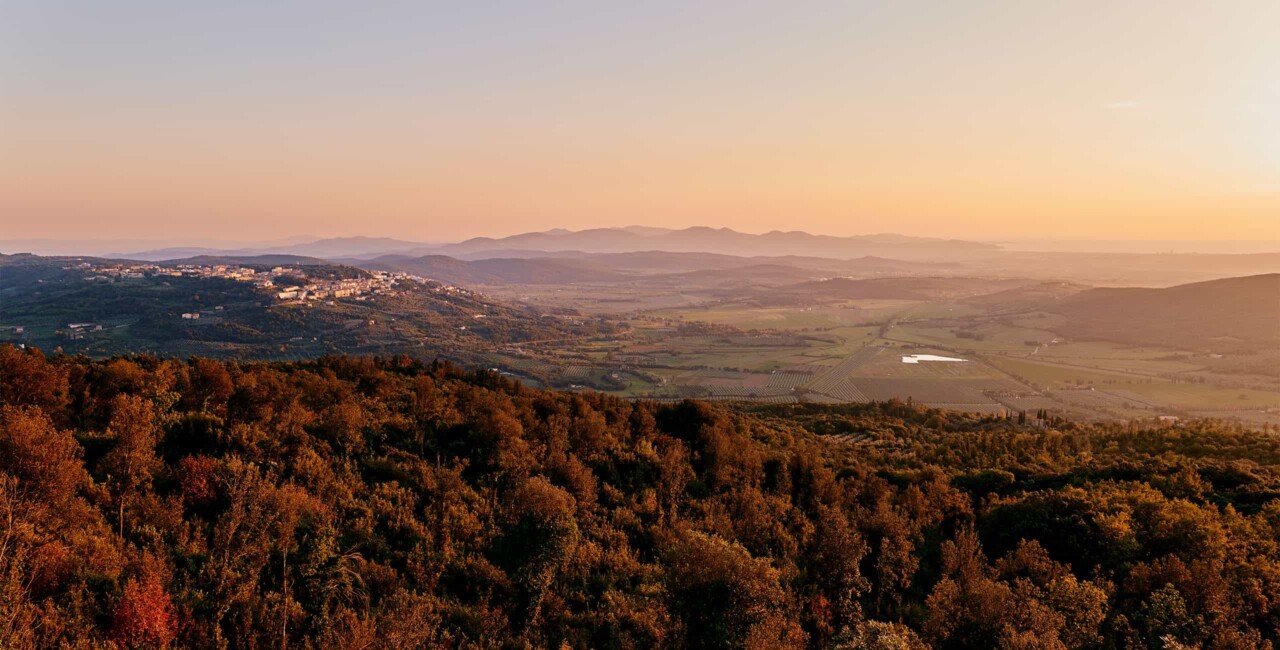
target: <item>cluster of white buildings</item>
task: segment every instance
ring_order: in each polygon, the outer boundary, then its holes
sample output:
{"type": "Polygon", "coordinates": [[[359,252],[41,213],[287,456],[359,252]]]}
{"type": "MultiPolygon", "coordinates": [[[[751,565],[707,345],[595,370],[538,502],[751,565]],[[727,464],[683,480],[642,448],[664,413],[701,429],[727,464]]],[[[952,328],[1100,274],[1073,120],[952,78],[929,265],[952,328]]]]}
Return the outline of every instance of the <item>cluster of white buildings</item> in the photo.
{"type": "MultiPolygon", "coordinates": [[[[215,264],[210,265],[188,264],[165,266],[149,263],[116,263],[103,265],[86,262],[66,268],[86,272],[85,280],[114,280],[128,278],[161,277],[187,277],[216,278],[247,282],[283,301],[321,300],[347,298],[363,299],[367,295],[392,293],[397,280],[423,281],[423,278],[404,273],[375,271],[368,277],[327,281],[312,280],[305,284],[278,286],[275,279],[285,276],[305,276],[305,269],[279,266],[263,272],[247,266],[215,264]]],[[[467,292],[453,287],[440,287],[451,292],[467,292]]],[[[184,318],[193,319],[199,315],[184,314],[184,318]]]]}
{"type": "Polygon", "coordinates": [[[270,274],[258,271],[252,268],[235,265],[204,265],[186,264],[174,266],[165,266],[149,263],[120,263],[101,265],[84,262],[66,269],[81,270],[88,272],[84,279],[89,281],[152,277],[209,277],[251,282],[260,287],[269,287],[273,285],[270,274]]]}
{"type": "MultiPolygon", "coordinates": [[[[68,323],[64,335],[71,340],[81,340],[85,338],[85,334],[91,332],[102,332],[103,326],[99,324],[91,322],[75,322],[73,323],[68,323]]],[[[15,329],[15,333],[21,333],[24,329],[20,327],[15,329]]]]}
{"type": "MultiPolygon", "coordinates": [[[[218,278],[250,283],[258,290],[281,302],[299,302],[341,299],[365,300],[372,295],[396,295],[395,286],[402,280],[429,284],[429,290],[439,294],[462,297],[476,295],[467,289],[439,283],[408,273],[384,271],[370,271],[364,277],[332,280],[306,279],[306,267],[277,266],[268,271],[237,265],[212,264],[208,265],[193,264],[165,265],[146,263],[121,262],[106,264],[83,262],[65,269],[85,272],[85,280],[109,281],[130,278],[196,277],[205,278],[218,278]],[[297,284],[286,284],[288,278],[296,278],[297,284]]],[[[181,314],[183,320],[195,320],[200,318],[199,311],[181,314]]]]}
{"type": "MultiPolygon", "coordinates": [[[[273,291],[277,300],[292,301],[323,300],[349,298],[364,300],[370,295],[394,295],[394,288],[399,280],[407,280],[422,281],[422,278],[403,273],[373,271],[370,277],[324,281],[313,281],[303,285],[280,286],[273,291]]],[[[289,269],[280,269],[280,275],[289,273],[289,269]]]]}

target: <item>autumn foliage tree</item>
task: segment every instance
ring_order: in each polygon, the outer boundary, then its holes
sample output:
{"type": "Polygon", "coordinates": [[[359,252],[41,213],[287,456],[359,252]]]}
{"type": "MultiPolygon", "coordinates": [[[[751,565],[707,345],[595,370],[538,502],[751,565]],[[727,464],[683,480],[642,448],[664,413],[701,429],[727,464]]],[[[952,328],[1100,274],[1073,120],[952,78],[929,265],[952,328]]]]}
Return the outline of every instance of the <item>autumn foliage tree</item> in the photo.
{"type": "Polygon", "coordinates": [[[96,361],[0,347],[0,647],[432,648],[831,648],[876,650],[938,648],[1275,648],[1280,632],[1280,448],[1273,436],[1228,423],[1188,420],[1176,428],[1058,422],[1041,428],[1004,418],[927,409],[900,402],[842,405],[723,406],[697,402],[659,404],[531,389],[493,373],[403,358],[335,357],[280,365],[134,356],[96,361]],[[858,444],[832,440],[831,434],[858,433],[858,444]]]}
{"type": "Polygon", "coordinates": [[[144,576],[140,578],[130,578],[125,584],[121,595],[113,613],[109,638],[126,648],[164,648],[169,646],[176,637],[177,623],[172,603],[161,582],[155,576],[144,576]]]}

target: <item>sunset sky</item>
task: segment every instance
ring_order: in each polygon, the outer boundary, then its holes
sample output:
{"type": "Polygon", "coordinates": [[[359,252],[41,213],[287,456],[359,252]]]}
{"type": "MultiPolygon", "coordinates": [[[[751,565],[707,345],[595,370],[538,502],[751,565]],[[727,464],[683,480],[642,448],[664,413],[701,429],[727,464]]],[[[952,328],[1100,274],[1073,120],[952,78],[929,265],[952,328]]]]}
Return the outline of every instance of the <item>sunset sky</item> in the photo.
{"type": "Polygon", "coordinates": [[[269,239],[297,235],[371,235],[438,241],[560,227],[713,225],[754,232],[799,229],[831,234],[898,233],[969,238],[1167,239],[1280,239],[1280,1],[891,2],[241,2],[0,0],[0,237],[269,239]]]}

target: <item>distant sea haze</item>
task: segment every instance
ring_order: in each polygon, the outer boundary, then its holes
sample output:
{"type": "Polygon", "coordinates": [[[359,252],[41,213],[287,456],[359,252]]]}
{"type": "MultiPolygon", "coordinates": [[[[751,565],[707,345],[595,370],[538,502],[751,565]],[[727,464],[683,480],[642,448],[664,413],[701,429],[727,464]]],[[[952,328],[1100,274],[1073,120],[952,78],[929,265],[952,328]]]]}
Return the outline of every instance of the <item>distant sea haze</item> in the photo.
{"type": "Polygon", "coordinates": [[[1072,252],[1154,254],[1168,253],[1183,254],[1189,253],[1210,254],[1251,254],[1280,252],[1280,239],[1274,240],[1234,240],[1212,241],[1176,240],[1006,240],[991,241],[1006,250],[1033,252],[1072,252]]]}

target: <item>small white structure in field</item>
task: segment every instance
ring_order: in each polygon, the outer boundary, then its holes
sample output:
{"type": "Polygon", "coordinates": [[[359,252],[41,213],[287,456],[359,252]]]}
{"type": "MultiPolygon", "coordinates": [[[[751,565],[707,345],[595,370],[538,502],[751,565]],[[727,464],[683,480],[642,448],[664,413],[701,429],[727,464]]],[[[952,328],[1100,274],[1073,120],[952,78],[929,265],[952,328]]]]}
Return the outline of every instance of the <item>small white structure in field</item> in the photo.
{"type": "Polygon", "coordinates": [[[959,358],[948,357],[928,354],[915,354],[911,355],[902,355],[902,363],[916,364],[922,362],[966,362],[967,360],[959,358]]]}

